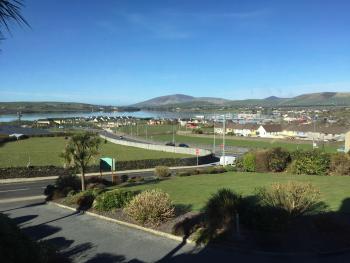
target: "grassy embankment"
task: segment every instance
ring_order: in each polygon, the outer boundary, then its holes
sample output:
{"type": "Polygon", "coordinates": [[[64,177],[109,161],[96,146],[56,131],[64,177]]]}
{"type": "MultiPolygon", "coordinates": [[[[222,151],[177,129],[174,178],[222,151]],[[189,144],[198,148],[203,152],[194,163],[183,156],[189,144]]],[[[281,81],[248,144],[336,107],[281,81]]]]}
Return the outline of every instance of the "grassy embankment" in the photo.
{"type": "MultiPolygon", "coordinates": [[[[5,143],[4,145],[0,146],[0,167],[22,166],[26,166],[30,158],[31,165],[38,166],[54,165],[59,166],[63,166],[63,161],[58,155],[63,151],[67,141],[62,137],[42,137],[40,138],[33,138],[12,142],[5,143]]],[[[102,141],[100,152],[100,156],[113,157],[118,161],[150,159],[169,158],[179,158],[188,156],[188,155],[169,153],[168,152],[152,151],[138,148],[119,145],[108,142],[106,144],[102,141]]]]}

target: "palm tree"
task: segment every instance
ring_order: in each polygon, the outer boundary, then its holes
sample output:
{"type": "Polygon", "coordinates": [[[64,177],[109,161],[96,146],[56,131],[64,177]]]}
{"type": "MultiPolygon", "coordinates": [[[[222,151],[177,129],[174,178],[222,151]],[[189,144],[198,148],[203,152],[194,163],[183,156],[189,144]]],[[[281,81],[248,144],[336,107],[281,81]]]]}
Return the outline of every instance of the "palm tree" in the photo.
{"type": "Polygon", "coordinates": [[[99,154],[99,147],[101,142],[99,137],[90,133],[80,133],[72,136],[69,140],[66,146],[64,151],[61,155],[62,158],[64,158],[66,164],[70,166],[80,170],[81,174],[81,179],[82,191],[86,190],[85,189],[85,177],[86,169],[88,165],[93,158],[99,154]]]}
{"type": "Polygon", "coordinates": [[[21,25],[24,25],[29,26],[28,22],[27,22],[21,14],[21,9],[23,6],[23,1],[21,0],[0,0],[0,39],[2,38],[4,31],[3,33],[3,28],[4,28],[9,32],[10,32],[9,23],[12,21],[14,21],[21,25]]]}

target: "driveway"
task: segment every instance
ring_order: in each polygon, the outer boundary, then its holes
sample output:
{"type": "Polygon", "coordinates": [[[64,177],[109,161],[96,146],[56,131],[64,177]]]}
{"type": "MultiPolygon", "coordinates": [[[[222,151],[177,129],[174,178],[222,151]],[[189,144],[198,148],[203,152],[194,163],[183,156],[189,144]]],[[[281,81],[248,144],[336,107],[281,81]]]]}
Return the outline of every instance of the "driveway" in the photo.
{"type": "Polygon", "coordinates": [[[0,211],[8,215],[15,220],[26,233],[35,239],[46,240],[56,245],[65,255],[69,257],[75,262],[196,262],[300,262],[306,262],[310,263],[317,262],[349,262],[349,254],[345,254],[329,256],[276,256],[246,253],[238,253],[233,251],[213,248],[197,248],[193,246],[133,229],[113,223],[98,219],[85,214],[70,211],[53,205],[35,201],[29,202],[13,202],[0,204],[0,211]]]}

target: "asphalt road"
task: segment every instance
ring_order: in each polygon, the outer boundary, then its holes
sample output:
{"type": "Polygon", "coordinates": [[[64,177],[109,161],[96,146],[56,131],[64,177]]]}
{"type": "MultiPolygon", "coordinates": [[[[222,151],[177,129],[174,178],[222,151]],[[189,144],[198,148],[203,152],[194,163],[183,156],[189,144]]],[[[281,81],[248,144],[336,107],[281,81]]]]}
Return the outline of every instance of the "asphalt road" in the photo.
{"type": "Polygon", "coordinates": [[[37,240],[46,240],[57,247],[62,253],[71,258],[74,262],[168,262],[246,262],[273,263],[282,262],[332,263],[349,262],[350,254],[343,254],[327,256],[311,255],[276,255],[247,253],[237,252],[232,250],[209,247],[198,247],[151,234],[109,222],[84,214],[68,210],[49,204],[37,202],[17,202],[13,203],[0,204],[0,212],[7,214],[17,222],[24,232],[37,240]]]}
{"type": "MultiPolygon", "coordinates": [[[[22,182],[6,184],[0,184],[0,203],[11,202],[17,201],[18,198],[22,199],[26,197],[32,198],[42,199],[43,192],[47,185],[55,183],[55,178],[51,180],[43,180],[32,182],[22,182]]],[[[117,172],[117,174],[121,175],[125,174],[129,176],[129,177],[138,176],[142,177],[147,178],[153,177],[154,175],[153,171],[143,171],[141,172],[117,172]]],[[[110,181],[112,180],[111,175],[103,175],[103,179],[104,178],[110,181]]],[[[185,168],[182,170],[190,169],[194,169],[192,168],[185,168]]]]}
{"type": "MultiPolygon", "coordinates": [[[[0,203],[11,202],[15,201],[19,198],[29,197],[32,198],[37,197],[38,199],[42,199],[43,192],[47,185],[55,183],[55,178],[51,180],[44,180],[32,182],[23,182],[7,184],[0,184],[0,203]]],[[[154,172],[144,172],[140,173],[131,173],[133,174],[125,173],[121,174],[127,174],[130,176],[136,176],[149,177],[154,176],[154,172]]],[[[111,175],[104,175],[103,177],[111,182],[111,175]]]]}

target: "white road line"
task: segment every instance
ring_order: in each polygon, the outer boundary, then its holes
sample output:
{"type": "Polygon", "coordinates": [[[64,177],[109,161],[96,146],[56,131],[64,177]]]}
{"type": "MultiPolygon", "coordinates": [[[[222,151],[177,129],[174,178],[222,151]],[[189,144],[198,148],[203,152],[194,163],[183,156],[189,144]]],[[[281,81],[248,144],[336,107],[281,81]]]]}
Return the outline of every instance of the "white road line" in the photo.
{"type": "Polygon", "coordinates": [[[19,189],[5,190],[0,190],[0,193],[12,192],[21,191],[25,191],[30,189],[28,188],[21,188],[19,189]]]}

